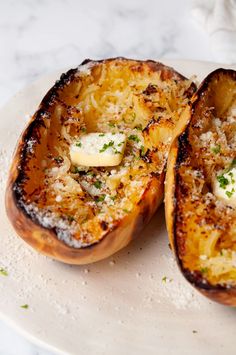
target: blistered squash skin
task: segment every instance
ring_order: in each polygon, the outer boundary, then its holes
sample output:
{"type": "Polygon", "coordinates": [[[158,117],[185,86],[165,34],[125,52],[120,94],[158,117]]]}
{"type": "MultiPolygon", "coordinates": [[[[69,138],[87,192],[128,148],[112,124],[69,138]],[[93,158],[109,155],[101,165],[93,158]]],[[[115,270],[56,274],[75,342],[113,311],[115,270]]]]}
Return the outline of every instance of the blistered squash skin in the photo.
{"type": "MultiPolygon", "coordinates": [[[[195,198],[193,190],[190,185],[193,185],[194,177],[190,183],[183,178],[183,170],[190,165],[196,170],[202,168],[202,158],[196,153],[194,145],[191,145],[194,129],[201,127],[202,113],[207,107],[214,112],[213,116],[220,118],[235,101],[236,85],[236,71],[232,70],[218,69],[207,76],[200,86],[198,90],[193,96],[185,126],[183,126],[182,131],[175,139],[172,144],[168,157],[166,178],[165,183],[165,211],[167,227],[170,244],[180,270],[187,280],[201,293],[210,299],[225,305],[236,306],[236,288],[235,283],[230,285],[231,279],[227,285],[227,280],[220,283],[212,282],[207,270],[196,270],[186,267],[187,247],[186,240],[190,241],[194,239],[194,234],[201,223],[201,219],[199,219],[199,226],[193,224],[190,225],[189,219],[189,209],[184,209],[185,200],[192,194],[192,200],[195,198]],[[194,153],[197,159],[194,159],[194,153]]],[[[213,224],[216,229],[221,228],[225,228],[223,225],[219,227],[220,220],[215,218],[213,205],[210,205],[205,223],[213,224]]],[[[205,175],[207,189],[209,187],[209,179],[213,178],[214,171],[211,177],[205,175]]],[[[207,125],[211,126],[211,116],[206,116],[207,125]]],[[[197,215],[198,211],[198,204],[193,212],[197,215]]],[[[205,234],[201,234],[199,238],[204,238],[205,234]]],[[[195,135],[200,140],[200,133],[195,135]]],[[[225,221],[226,230],[229,222],[225,221]]],[[[192,254],[200,259],[200,255],[192,254]]],[[[205,151],[211,148],[206,146],[205,151]]],[[[233,210],[230,206],[227,210],[233,210]]],[[[218,151],[213,153],[217,155],[218,151]]]]}
{"type": "MultiPolygon", "coordinates": [[[[43,226],[37,215],[37,209],[30,211],[25,206],[33,195],[37,197],[34,201],[38,202],[37,195],[43,187],[44,170],[39,167],[45,157],[51,158],[56,140],[57,129],[50,131],[51,139],[46,136],[55,113],[54,108],[59,102],[62,110],[68,99],[67,112],[77,119],[78,110],[73,110],[73,103],[70,103],[72,93],[75,98],[80,94],[76,92],[77,88],[74,82],[78,83],[79,69],[74,69],[62,75],[60,79],[45,96],[26,129],[19,140],[12,162],[7,186],[5,203],[8,217],[18,235],[36,250],[48,256],[63,262],[73,264],[88,264],[106,258],[127,245],[133,239],[137,236],[153,215],[163,199],[164,181],[165,174],[164,169],[160,172],[154,173],[148,183],[139,201],[132,210],[121,218],[116,220],[112,227],[107,227],[107,223],[102,222],[95,227],[94,231],[101,230],[102,236],[98,241],[79,248],[67,244],[58,237],[58,231],[56,226],[48,227],[43,226]]],[[[162,80],[173,78],[178,82],[186,79],[172,69],[152,61],[143,62],[127,60],[123,58],[106,60],[94,62],[87,60],[81,64],[98,65],[106,65],[113,61],[135,65],[133,70],[141,71],[141,65],[147,66],[152,71],[160,71],[162,80]]],[[[185,94],[189,99],[195,90],[193,83],[185,94]]]]}

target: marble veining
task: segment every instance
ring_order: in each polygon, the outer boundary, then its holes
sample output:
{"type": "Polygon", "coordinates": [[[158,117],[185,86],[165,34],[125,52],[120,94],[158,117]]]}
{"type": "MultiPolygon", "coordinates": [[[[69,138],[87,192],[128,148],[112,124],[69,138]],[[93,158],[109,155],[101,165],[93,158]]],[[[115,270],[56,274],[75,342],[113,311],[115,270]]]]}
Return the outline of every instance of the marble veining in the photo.
{"type": "MultiPolygon", "coordinates": [[[[77,66],[83,59],[88,58],[96,59],[117,56],[125,56],[135,58],[149,58],[156,59],[160,58],[181,59],[214,60],[210,50],[207,36],[197,25],[191,17],[191,8],[195,1],[191,0],[98,0],[53,0],[49,1],[45,0],[0,0],[0,104],[2,105],[15,93],[34,80],[45,74],[58,69],[77,66]]],[[[48,352],[33,345],[13,330],[0,321],[0,355],[48,355],[48,352]]]]}

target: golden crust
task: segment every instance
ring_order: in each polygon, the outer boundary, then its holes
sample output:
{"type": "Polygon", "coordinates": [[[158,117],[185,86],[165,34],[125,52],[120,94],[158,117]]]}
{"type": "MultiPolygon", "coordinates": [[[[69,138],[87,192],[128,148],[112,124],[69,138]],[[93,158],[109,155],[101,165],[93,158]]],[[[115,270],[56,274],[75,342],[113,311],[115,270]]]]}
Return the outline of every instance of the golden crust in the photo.
{"type": "MultiPolygon", "coordinates": [[[[227,133],[222,129],[226,126],[232,128],[228,123],[227,119],[229,112],[235,103],[236,81],[236,72],[232,70],[217,69],[205,79],[192,99],[191,108],[185,122],[189,122],[175,139],[169,153],[165,186],[165,211],[168,234],[171,246],[181,271],[189,282],[203,294],[213,300],[223,304],[236,306],[236,287],[231,274],[224,271],[224,264],[220,275],[221,266],[217,264],[217,260],[221,261],[227,255],[234,250],[234,234],[229,233],[228,222],[235,220],[233,208],[218,200],[212,190],[212,181],[221,169],[225,168],[224,162],[234,157],[235,151],[227,150],[221,142],[227,133]],[[212,144],[217,144],[222,148],[220,153],[214,150],[206,139],[209,135],[212,144]],[[222,246],[223,240],[220,233],[225,237],[227,230],[228,246],[227,252],[222,246]],[[205,252],[210,242],[211,246],[209,253],[205,252]],[[219,126],[222,132],[222,138],[219,132],[219,126]],[[217,242],[212,242],[214,236],[217,242]],[[220,270],[218,275],[214,270],[220,270]],[[214,124],[218,124],[216,130],[214,124]]],[[[234,124],[232,117],[230,122],[234,124]]]]}
{"type": "MultiPolygon", "coordinates": [[[[60,79],[46,95],[26,129],[22,134],[17,146],[10,171],[6,192],[6,210],[9,218],[18,235],[34,248],[44,254],[66,263],[75,264],[87,264],[108,257],[128,244],[148,222],[162,201],[163,197],[163,188],[165,160],[162,159],[163,166],[159,172],[156,163],[160,159],[157,153],[149,149],[153,142],[149,140],[149,135],[145,136],[148,144],[148,150],[142,160],[144,167],[148,164],[145,159],[150,161],[150,166],[157,169],[148,178],[148,182],[139,200],[128,214],[116,220],[112,227],[95,225],[96,232],[100,237],[89,245],[78,247],[74,247],[67,244],[58,237],[57,227],[48,227],[42,224],[37,212],[42,206],[42,199],[40,193],[47,181],[44,170],[41,166],[42,160],[54,154],[55,145],[66,147],[62,137],[56,138],[60,124],[55,118],[58,114],[58,107],[71,115],[72,120],[78,120],[80,110],[74,109],[75,100],[78,100],[80,87],[79,83],[83,81],[85,76],[90,80],[89,74],[85,73],[84,65],[88,65],[89,70],[92,67],[94,78],[101,66],[117,65],[128,66],[134,75],[144,75],[145,71],[149,73],[159,73],[162,81],[172,80],[176,83],[188,81],[172,69],[161,64],[151,61],[137,61],[117,58],[96,62],[86,60],[81,66],[62,75],[60,79]],[[27,207],[32,201],[41,202],[37,206],[36,212],[32,214],[27,207]]],[[[183,95],[187,101],[195,90],[195,86],[190,84],[183,95]]],[[[167,154],[168,145],[160,140],[158,146],[163,155],[167,154]]],[[[144,100],[144,109],[152,110],[152,103],[148,98],[144,100]]],[[[153,87],[148,85],[144,95],[152,95],[153,87]]],[[[48,196],[42,195],[48,205],[48,196]]],[[[80,202],[87,198],[86,193],[80,202]]],[[[165,130],[166,122],[161,126],[165,130]]],[[[92,126],[91,118],[88,124],[92,126]]],[[[65,205],[64,212],[69,205],[65,205]]],[[[153,136],[157,133],[154,129],[153,136]]],[[[176,134],[173,129],[172,135],[176,134]]],[[[51,190],[50,185],[47,193],[51,190]]]]}

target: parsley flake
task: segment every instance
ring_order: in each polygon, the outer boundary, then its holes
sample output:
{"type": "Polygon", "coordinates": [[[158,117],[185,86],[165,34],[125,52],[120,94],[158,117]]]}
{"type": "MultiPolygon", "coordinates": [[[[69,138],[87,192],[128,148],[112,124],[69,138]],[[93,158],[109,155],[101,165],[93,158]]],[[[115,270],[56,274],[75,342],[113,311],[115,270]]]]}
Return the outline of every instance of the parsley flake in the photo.
{"type": "Polygon", "coordinates": [[[216,154],[220,153],[221,149],[221,146],[219,145],[214,146],[216,147],[212,147],[212,149],[211,149],[214,154],[216,154]]]}
{"type": "Polygon", "coordinates": [[[141,130],[142,132],[143,128],[141,124],[139,124],[135,126],[135,129],[140,130],[141,130]]]}
{"type": "Polygon", "coordinates": [[[0,268],[0,275],[4,276],[8,276],[8,272],[3,268],[0,268]]]}
{"type": "Polygon", "coordinates": [[[29,305],[28,304],[24,304],[24,305],[19,306],[24,309],[28,309],[29,307],[29,305]]]}
{"type": "Polygon", "coordinates": [[[140,140],[137,135],[131,135],[127,138],[130,140],[134,141],[138,143],[140,142],[140,140]]]}
{"type": "Polygon", "coordinates": [[[220,188],[226,189],[226,187],[229,183],[229,181],[223,174],[218,176],[217,175],[217,180],[220,184],[220,188]]]}
{"type": "Polygon", "coordinates": [[[141,156],[143,156],[145,152],[145,149],[143,145],[141,147],[141,156]]]}
{"type": "Polygon", "coordinates": [[[103,202],[105,199],[106,195],[104,194],[101,195],[96,198],[96,202],[103,202]]]}
{"type": "Polygon", "coordinates": [[[231,191],[227,191],[225,192],[228,198],[231,198],[233,194],[235,191],[234,187],[231,191]]]}
{"type": "Polygon", "coordinates": [[[81,142],[77,142],[76,145],[77,147],[81,147],[82,145],[82,143],[81,142]]]}
{"type": "Polygon", "coordinates": [[[108,149],[109,147],[113,147],[114,145],[114,141],[110,141],[109,143],[105,143],[101,149],[98,151],[101,153],[108,149]]]}
{"type": "Polygon", "coordinates": [[[97,180],[97,182],[96,180],[93,184],[97,189],[101,189],[102,183],[102,182],[97,180]]]}
{"type": "Polygon", "coordinates": [[[208,268],[206,267],[204,267],[200,269],[200,271],[203,275],[204,274],[208,272],[208,268]]]}

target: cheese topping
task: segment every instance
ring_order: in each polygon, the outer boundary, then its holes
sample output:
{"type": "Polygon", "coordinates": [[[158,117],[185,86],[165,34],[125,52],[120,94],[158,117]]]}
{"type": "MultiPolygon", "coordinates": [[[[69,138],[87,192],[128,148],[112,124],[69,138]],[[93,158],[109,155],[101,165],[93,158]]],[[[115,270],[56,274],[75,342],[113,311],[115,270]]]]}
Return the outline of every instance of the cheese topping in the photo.
{"type": "Polygon", "coordinates": [[[73,164],[79,166],[88,166],[92,167],[113,166],[119,165],[122,160],[125,148],[126,142],[126,138],[125,134],[121,133],[90,133],[85,135],[81,136],[80,140],[75,143],[71,145],[70,152],[70,156],[73,164]]]}
{"type": "Polygon", "coordinates": [[[236,168],[232,167],[229,171],[224,171],[220,174],[217,175],[214,182],[213,183],[213,189],[215,196],[226,201],[229,204],[236,206],[236,168]]]}

